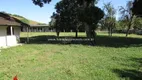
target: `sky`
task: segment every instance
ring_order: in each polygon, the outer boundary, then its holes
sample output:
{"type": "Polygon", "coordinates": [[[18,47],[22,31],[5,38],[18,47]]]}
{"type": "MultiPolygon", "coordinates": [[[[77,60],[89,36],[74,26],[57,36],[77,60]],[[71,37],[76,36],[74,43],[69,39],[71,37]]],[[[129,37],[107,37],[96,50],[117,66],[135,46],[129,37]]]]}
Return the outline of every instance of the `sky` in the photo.
{"type": "Polygon", "coordinates": [[[95,6],[99,6],[97,7],[102,8],[105,2],[106,3],[111,2],[116,10],[116,19],[118,20],[120,16],[119,14],[119,10],[120,6],[126,7],[127,2],[131,0],[99,0],[98,4],[95,6]]]}
{"type": "MultiPolygon", "coordinates": [[[[47,25],[50,20],[50,18],[53,12],[55,12],[55,9],[54,8],[56,3],[60,1],[61,0],[51,0],[53,1],[49,4],[45,4],[44,7],[35,6],[32,2],[32,0],[1,0],[0,5],[0,11],[2,11],[13,14],[17,14],[25,17],[28,19],[44,23],[47,23],[47,25]]],[[[119,6],[125,6],[127,1],[129,0],[99,0],[99,2],[96,6],[100,7],[101,9],[103,5],[103,4],[107,2],[111,2],[114,5],[115,9],[118,9],[119,6]]],[[[117,14],[116,16],[118,17],[119,15],[117,14]]]]}

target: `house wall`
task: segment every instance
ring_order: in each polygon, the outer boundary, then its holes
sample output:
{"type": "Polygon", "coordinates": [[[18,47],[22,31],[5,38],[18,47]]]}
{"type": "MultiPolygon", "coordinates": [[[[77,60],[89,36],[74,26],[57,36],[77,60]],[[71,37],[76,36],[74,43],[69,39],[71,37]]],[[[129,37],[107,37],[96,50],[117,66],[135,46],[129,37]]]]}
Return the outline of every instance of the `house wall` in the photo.
{"type": "Polygon", "coordinates": [[[0,47],[5,47],[6,45],[6,27],[2,26],[4,27],[0,26],[0,47]]]}
{"type": "Polygon", "coordinates": [[[17,45],[18,41],[20,41],[20,27],[13,27],[14,29],[14,35],[7,35],[7,27],[5,26],[0,26],[0,47],[11,46],[13,46],[17,45]]]}
{"type": "Polygon", "coordinates": [[[17,45],[17,43],[16,36],[14,35],[10,36],[6,36],[6,41],[7,39],[6,43],[7,41],[6,46],[13,46],[17,45]]]}

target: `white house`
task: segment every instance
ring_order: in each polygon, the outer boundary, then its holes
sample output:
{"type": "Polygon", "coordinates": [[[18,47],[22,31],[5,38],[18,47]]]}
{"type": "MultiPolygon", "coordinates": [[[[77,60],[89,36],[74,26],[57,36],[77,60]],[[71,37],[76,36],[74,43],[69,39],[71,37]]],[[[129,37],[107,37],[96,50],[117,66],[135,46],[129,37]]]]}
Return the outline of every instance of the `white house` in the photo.
{"type": "Polygon", "coordinates": [[[24,23],[17,19],[12,17],[7,14],[0,12],[0,48],[4,47],[15,46],[17,45],[20,40],[20,35],[21,27],[26,26],[28,25],[24,23]]]}

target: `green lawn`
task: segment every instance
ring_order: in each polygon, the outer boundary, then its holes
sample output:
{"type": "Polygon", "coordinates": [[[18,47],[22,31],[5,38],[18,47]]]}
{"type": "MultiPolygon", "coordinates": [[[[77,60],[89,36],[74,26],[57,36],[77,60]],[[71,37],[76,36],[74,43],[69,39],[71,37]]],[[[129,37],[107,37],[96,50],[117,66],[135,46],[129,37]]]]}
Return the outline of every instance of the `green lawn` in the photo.
{"type": "MultiPolygon", "coordinates": [[[[3,49],[0,53],[0,80],[12,80],[12,78],[16,75],[18,76],[19,80],[142,80],[142,37],[137,35],[132,35],[128,38],[123,37],[123,34],[114,34],[114,37],[107,37],[105,33],[98,33],[96,46],[90,46],[82,44],[54,44],[46,42],[44,43],[39,44],[38,42],[36,43],[25,44],[22,46],[14,47],[6,49],[3,49]]],[[[41,39],[47,36],[55,36],[55,33],[30,33],[29,37],[38,36],[44,36],[37,40],[38,41],[42,40],[45,41],[45,40],[41,39]]],[[[61,36],[73,36],[76,34],[72,33],[61,33],[61,36]]],[[[79,36],[83,37],[86,35],[83,33],[79,33],[79,36]]],[[[26,33],[22,33],[21,36],[23,39],[26,35],[26,33]]]]}

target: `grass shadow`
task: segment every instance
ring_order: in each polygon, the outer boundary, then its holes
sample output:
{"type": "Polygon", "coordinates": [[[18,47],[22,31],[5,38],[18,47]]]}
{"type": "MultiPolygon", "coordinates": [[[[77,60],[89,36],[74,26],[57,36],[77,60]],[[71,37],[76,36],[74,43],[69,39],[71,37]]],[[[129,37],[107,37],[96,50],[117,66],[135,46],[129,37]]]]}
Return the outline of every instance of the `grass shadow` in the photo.
{"type": "MultiPolygon", "coordinates": [[[[86,45],[90,44],[90,42],[88,38],[84,37],[77,37],[79,38],[69,36],[59,37],[58,38],[55,36],[48,36],[42,35],[40,36],[36,36],[30,37],[30,40],[29,44],[65,44],[63,45],[70,44],[79,44],[86,45]]],[[[27,38],[23,37],[22,39],[21,37],[21,41],[22,43],[26,42],[27,38]]]]}
{"type": "MultiPolygon", "coordinates": [[[[133,64],[131,66],[134,67],[135,69],[132,70],[131,68],[129,71],[128,69],[120,70],[120,69],[115,69],[112,71],[117,74],[121,77],[129,80],[142,80],[142,58],[131,58],[130,60],[134,61],[136,63],[135,65],[137,65],[137,66],[135,66],[133,64]],[[136,70],[137,69],[137,70],[136,70]]],[[[126,65],[125,66],[126,66],[126,65]]]]}
{"type": "Polygon", "coordinates": [[[133,70],[120,70],[116,69],[112,71],[116,73],[120,75],[119,76],[126,79],[127,80],[142,80],[142,72],[141,71],[133,70]]]}
{"type": "MultiPolygon", "coordinates": [[[[78,44],[87,45],[91,45],[90,41],[88,38],[84,37],[80,37],[76,38],[77,37],[66,36],[57,38],[56,36],[48,36],[43,35],[39,36],[36,36],[30,37],[30,43],[28,44],[78,44]]],[[[97,36],[96,39],[96,44],[94,45],[98,46],[111,47],[119,48],[117,47],[138,47],[142,46],[142,38],[133,38],[119,37],[115,37],[101,36],[97,36]]],[[[21,37],[21,42],[25,42],[26,40],[26,39],[24,36],[22,39],[21,37]]],[[[93,39],[91,39],[92,43],[93,41],[93,39]]]]}
{"type": "Polygon", "coordinates": [[[141,47],[142,45],[142,38],[133,38],[119,37],[115,37],[101,36],[97,36],[96,41],[98,46],[112,47],[118,48],[121,47],[141,47]]]}

